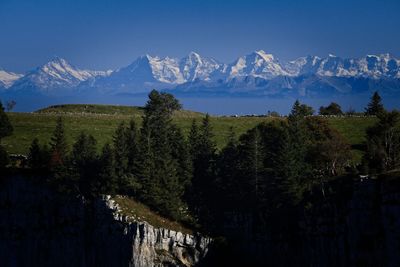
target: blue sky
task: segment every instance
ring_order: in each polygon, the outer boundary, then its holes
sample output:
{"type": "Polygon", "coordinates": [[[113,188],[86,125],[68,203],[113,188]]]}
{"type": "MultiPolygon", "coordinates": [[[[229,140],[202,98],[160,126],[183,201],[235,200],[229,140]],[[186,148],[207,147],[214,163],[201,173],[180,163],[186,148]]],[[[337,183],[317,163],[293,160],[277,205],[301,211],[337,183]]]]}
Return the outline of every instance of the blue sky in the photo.
{"type": "Polygon", "coordinates": [[[37,66],[56,56],[64,57],[78,67],[96,69],[114,69],[131,63],[137,56],[148,53],[153,55],[181,57],[193,50],[224,62],[230,62],[238,56],[260,49],[273,53],[279,58],[284,60],[310,54],[324,56],[330,53],[346,57],[355,57],[367,54],[388,52],[400,56],[400,0],[339,0],[335,1],[321,0],[212,0],[145,0],[141,1],[107,0],[0,0],[0,67],[8,70],[22,72],[37,66]]]}

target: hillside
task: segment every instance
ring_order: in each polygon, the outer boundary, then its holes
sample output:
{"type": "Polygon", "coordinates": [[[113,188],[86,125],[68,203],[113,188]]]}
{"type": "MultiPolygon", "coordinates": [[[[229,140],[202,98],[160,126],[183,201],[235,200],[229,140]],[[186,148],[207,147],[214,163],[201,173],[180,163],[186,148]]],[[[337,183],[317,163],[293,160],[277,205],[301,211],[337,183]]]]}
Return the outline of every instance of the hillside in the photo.
{"type": "Polygon", "coordinates": [[[161,216],[142,203],[137,201],[132,198],[125,196],[117,195],[111,199],[119,206],[120,210],[120,214],[126,216],[134,222],[142,222],[144,221],[157,228],[163,228],[168,229],[187,234],[193,234],[192,230],[175,221],[166,218],[161,216]]]}
{"type": "MultiPolygon", "coordinates": [[[[10,153],[22,154],[26,154],[32,140],[36,137],[41,143],[48,142],[52,134],[58,116],[62,116],[65,122],[68,141],[71,144],[76,136],[82,131],[92,134],[96,138],[99,148],[108,142],[112,142],[112,137],[117,126],[122,122],[127,122],[133,118],[137,123],[141,123],[142,108],[138,107],[98,105],[60,105],[46,108],[33,113],[8,113],[11,121],[14,127],[14,133],[12,136],[5,138],[2,142],[10,153]]],[[[212,116],[211,121],[214,132],[214,139],[218,147],[221,148],[226,144],[229,134],[230,126],[234,129],[237,137],[259,123],[274,119],[270,117],[220,117],[212,116]]],[[[361,155],[359,149],[364,141],[365,129],[374,123],[375,118],[361,117],[341,117],[339,118],[328,118],[329,123],[344,135],[352,145],[358,159],[361,155]]],[[[174,120],[181,128],[185,134],[188,134],[191,124],[194,118],[199,124],[204,114],[197,112],[183,110],[174,114],[174,120]]]]}
{"type": "MultiPolygon", "coordinates": [[[[89,115],[93,114],[102,115],[124,115],[136,117],[141,117],[143,114],[143,107],[131,106],[123,106],[92,104],[64,104],[62,105],[55,105],[35,111],[34,113],[45,114],[76,114],[89,115]]],[[[204,115],[203,113],[186,110],[180,110],[173,115],[176,117],[183,117],[194,118],[199,117],[204,115]]]]}

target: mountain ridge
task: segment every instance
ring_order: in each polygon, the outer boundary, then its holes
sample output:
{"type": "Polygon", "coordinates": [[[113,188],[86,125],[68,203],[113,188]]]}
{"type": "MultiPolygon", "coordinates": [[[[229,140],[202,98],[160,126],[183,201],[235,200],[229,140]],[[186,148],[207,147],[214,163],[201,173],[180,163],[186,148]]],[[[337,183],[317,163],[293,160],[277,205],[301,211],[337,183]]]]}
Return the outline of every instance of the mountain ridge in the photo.
{"type": "Polygon", "coordinates": [[[324,58],[313,56],[301,57],[291,61],[281,61],[273,55],[260,49],[249,54],[239,57],[230,64],[222,63],[212,58],[204,57],[195,52],[191,52],[186,56],[180,59],[176,58],[145,55],[139,57],[130,64],[113,71],[95,71],[78,69],[64,59],[57,57],[29,72],[24,75],[16,74],[0,70],[0,90],[10,95],[16,94],[43,95],[93,95],[103,94],[108,95],[145,93],[152,89],[167,90],[172,92],[190,94],[232,94],[236,93],[254,95],[295,95],[332,94],[345,94],[358,92],[359,84],[364,84],[366,90],[381,89],[388,90],[392,93],[400,94],[400,60],[388,54],[368,55],[358,58],[343,58],[331,54],[324,58]]]}

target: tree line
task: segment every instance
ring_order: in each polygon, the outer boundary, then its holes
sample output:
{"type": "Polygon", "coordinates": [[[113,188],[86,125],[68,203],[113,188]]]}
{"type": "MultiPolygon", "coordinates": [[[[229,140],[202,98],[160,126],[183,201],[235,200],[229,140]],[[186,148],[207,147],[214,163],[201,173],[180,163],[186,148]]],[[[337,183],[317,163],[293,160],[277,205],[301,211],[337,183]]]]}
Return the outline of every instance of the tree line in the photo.
{"type": "MultiPolygon", "coordinates": [[[[367,108],[377,116],[378,122],[366,132],[366,149],[362,165],[352,166],[350,145],[340,133],[331,127],[324,118],[309,116],[312,108],[296,100],[287,119],[277,119],[259,124],[237,138],[231,128],[228,144],[220,150],[216,147],[210,115],[206,115],[201,121],[193,120],[188,137],[184,136],[180,129],[172,120],[173,113],[181,108],[179,101],[170,94],[152,90],[145,106],[141,126],[132,121],[118,125],[111,142],[104,145],[100,152],[97,151],[97,141],[89,134],[81,132],[72,145],[67,143],[64,123],[61,116],[58,120],[49,144],[41,144],[35,138],[29,149],[28,166],[35,171],[48,173],[49,181],[59,190],[67,193],[81,195],[90,199],[102,194],[122,194],[134,197],[164,216],[195,225],[212,226],[222,212],[258,210],[273,212],[283,206],[299,204],[308,195],[318,193],[324,197],[328,181],[346,174],[360,172],[379,173],[398,168],[400,164],[400,149],[399,112],[387,112],[375,94],[367,108]]],[[[0,117],[1,121],[0,138],[12,134],[12,127],[1,107],[0,117]]],[[[2,148],[0,156],[7,153],[2,148]]]]}

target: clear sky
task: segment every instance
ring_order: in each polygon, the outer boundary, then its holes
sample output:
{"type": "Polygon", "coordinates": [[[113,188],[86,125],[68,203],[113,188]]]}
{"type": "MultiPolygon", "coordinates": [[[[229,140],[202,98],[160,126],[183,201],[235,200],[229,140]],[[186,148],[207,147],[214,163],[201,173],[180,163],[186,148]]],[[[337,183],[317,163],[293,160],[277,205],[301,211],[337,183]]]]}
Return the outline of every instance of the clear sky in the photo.
{"type": "Polygon", "coordinates": [[[148,53],[153,55],[181,57],[194,50],[202,55],[213,57],[223,62],[231,62],[237,57],[258,49],[262,49],[275,55],[279,58],[285,60],[307,55],[325,56],[330,53],[345,57],[356,57],[371,53],[391,53],[396,56],[400,56],[400,0],[394,0],[219,0],[69,0],[0,0],[0,67],[8,70],[22,72],[33,68],[56,56],[64,57],[77,67],[95,69],[113,69],[127,65],[140,55],[148,53]]]}

